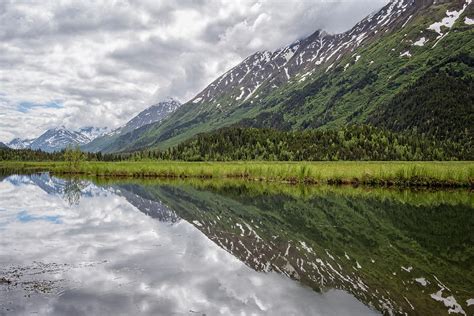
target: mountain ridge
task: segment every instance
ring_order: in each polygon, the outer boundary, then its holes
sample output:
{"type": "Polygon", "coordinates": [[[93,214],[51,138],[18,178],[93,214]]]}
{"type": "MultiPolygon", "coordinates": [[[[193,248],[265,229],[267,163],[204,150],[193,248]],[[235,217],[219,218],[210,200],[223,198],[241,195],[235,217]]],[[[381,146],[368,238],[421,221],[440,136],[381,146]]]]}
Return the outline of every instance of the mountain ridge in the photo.
{"type": "MultiPolygon", "coordinates": [[[[248,57],[240,64],[226,72],[188,102],[162,123],[148,126],[135,140],[125,145],[120,151],[131,151],[149,147],[166,148],[173,146],[200,133],[212,131],[222,127],[244,122],[255,127],[271,127],[280,129],[333,128],[350,123],[366,123],[372,113],[407,88],[411,82],[421,77],[437,64],[454,55],[463,53],[471,56],[474,49],[472,38],[472,26],[463,22],[473,13],[471,0],[431,1],[398,0],[391,2],[379,11],[368,16],[348,31],[341,34],[331,35],[317,31],[305,39],[297,41],[274,52],[258,52],[248,57]]],[[[473,66],[460,59],[447,66],[463,68],[463,75],[472,78],[473,66]]]]}

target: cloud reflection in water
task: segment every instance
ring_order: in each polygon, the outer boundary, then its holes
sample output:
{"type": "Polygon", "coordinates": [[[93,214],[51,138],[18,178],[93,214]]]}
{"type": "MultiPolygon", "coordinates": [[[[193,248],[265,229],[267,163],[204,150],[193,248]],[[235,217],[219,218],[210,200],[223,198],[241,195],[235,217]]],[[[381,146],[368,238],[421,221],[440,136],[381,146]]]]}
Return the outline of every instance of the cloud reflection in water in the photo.
{"type": "Polygon", "coordinates": [[[246,315],[365,315],[374,313],[351,296],[341,291],[331,291],[319,294],[277,273],[260,273],[253,270],[211,241],[191,224],[183,220],[175,220],[173,225],[155,220],[141,212],[124,198],[110,191],[89,184],[84,189],[91,193],[85,195],[76,203],[70,204],[53,190],[48,193],[26,177],[16,177],[14,182],[7,179],[0,183],[0,203],[4,209],[0,214],[0,223],[5,223],[0,233],[0,275],[12,276],[10,272],[18,267],[28,267],[35,263],[43,268],[40,273],[31,275],[26,272],[17,279],[19,286],[0,286],[0,313],[25,314],[36,312],[42,315],[119,315],[140,313],[158,315],[184,314],[229,315],[241,314],[246,315]],[[33,280],[55,280],[55,285],[40,293],[29,291],[24,285],[33,280]],[[24,297],[26,291],[31,297],[24,297]],[[60,266],[49,267],[54,263],[60,266]]]}

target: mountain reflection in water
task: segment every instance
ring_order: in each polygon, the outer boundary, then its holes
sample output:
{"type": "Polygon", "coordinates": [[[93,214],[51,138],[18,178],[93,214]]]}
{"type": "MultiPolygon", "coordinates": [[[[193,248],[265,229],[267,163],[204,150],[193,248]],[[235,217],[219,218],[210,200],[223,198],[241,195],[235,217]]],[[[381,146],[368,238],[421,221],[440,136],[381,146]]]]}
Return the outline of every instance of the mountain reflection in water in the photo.
{"type": "Polygon", "coordinates": [[[344,188],[303,188],[278,185],[273,186],[238,182],[202,182],[190,183],[149,181],[145,183],[134,181],[108,182],[97,185],[87,181],[74,179],[64,180],[42,174],[29,176],[11,176],[0,182],[0,233],[2,246],[0,250],[0,314],[74,314],[189,314],[348,315],[365,315],[377,313],[419,315],[445,315],[450,312],[472,315],[474,294],[473,258],[473,200],[469,192],[406,192],[344,188]]]}

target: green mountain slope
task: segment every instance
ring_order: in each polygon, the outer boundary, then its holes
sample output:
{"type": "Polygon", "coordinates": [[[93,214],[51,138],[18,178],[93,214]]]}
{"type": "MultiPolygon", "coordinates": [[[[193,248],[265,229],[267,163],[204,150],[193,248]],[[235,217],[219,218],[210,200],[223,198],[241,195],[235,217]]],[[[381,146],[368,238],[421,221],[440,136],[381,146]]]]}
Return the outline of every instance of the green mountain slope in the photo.
{"type": "Polygon", "coordinates": [[[328,35],[318,31],[307,39],[294,43],[270,56],[265,53],[257,53],[221,77],[159,125],[151,125],[127,139],[126,143],[115,144],[111,151],[129,151],[149,147],[166,148],[177,144],[199,133],[212,131],[225,126],[236,124],[255,127],[271,127],[285,130],[314,128],[318,129],[339,128],[348,124],[372,124],[398,131],[413,130],[433,136],[472,144],[473,90],[474,28],[466,17],[474,17],[474,10],[470,0],[430,1],[397,0],[389,4],[378,13],[365,19],[348,32],[338,35],[328,35]],[[229,84],[229,75],[242,77],[236,85],[229,84]],[[324,53],[319,59],[321,52],[312,50],[316,44],[324,53]],[[304,59],[304,53],[313,54],[314,58],[304,59]],[[289,61],[280,61],[283,52],[289,61]],[[228,87],[221,87],[223,79],[228,87]],[[250,69],[249,64],[259,66],[250,69]]]}

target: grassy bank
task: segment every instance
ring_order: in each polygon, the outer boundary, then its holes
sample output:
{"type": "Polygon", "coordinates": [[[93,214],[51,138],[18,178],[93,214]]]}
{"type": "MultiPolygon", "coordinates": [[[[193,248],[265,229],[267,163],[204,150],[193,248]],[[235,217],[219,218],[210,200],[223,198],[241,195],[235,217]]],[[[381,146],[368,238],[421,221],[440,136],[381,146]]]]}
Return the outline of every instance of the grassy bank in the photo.
{"type": "Polygon", "coordinates": [[[334,184],[356,184],[394,186],[463,187],[474,187],[474,162],[294,162],[187,162],[165,161],[133,162],[83,162],[77,169],[72,170],[63,162],[8,162],[2,161],[0,165],[0,169],[21,172],[49,171],[55,174],[78,174],[102,177],[135,177],[144,178],[149,177],[172,178],[238,178],[258,181],[300,183],[313,184],[319,183],[334,184]]]}

